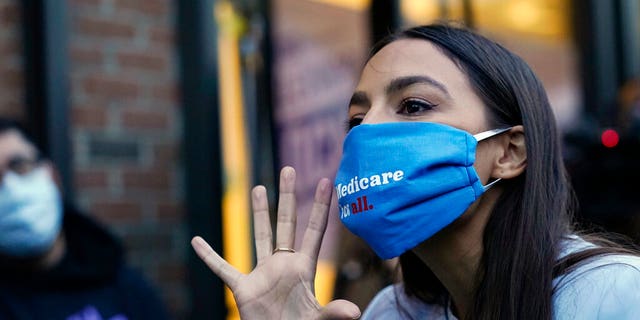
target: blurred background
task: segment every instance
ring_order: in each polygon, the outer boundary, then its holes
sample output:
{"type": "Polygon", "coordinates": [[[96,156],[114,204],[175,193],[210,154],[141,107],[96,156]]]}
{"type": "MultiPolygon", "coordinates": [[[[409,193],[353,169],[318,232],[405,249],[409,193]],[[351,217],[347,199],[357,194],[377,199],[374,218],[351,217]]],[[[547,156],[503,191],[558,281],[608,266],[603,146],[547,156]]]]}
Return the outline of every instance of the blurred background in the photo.
{"type": "MultiPolygon", "coordinates": [[[[184,0],[0,0],[0,114],[25,122],[60,169],[67,199],[109,226],[124,241],[130,262],[152,280],[176,319],[230,319],[238,317],[231,297],[216,277],[194,255],[188,242],[193,235],[202,235],[238,269],[248,272],[254,264],[249,199],[250,186],[261,183],[268,188],[273,212],[277,198],[275,187],[280,167],[292,164],[298,171],[299,225],[306,225],[315,183],[322,177],[334,177],[340,157],[348,101],[372,43],[396,29],[445,19],[459,21],[498,41],[524,58],[543,81],[564,135],[565,158],[581,205],[577,215],[586,226],[616,231],[640,241],[640,199],[638,192],[640,153],[640,0],[184,0]]],[[[364,308],[377,290],[393,280],[393,261],[378,261],[360,241],[347,234],[339,223],[334,207],[316,279],[319,299],[324,303],[335,297],[349,298],[364,308]]]]}

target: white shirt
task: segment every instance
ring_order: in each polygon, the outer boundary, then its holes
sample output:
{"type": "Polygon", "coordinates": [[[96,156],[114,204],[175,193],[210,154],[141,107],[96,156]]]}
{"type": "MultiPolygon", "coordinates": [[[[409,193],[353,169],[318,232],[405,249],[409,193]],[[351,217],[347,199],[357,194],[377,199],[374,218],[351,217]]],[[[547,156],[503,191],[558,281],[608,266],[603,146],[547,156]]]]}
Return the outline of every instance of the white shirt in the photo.
{"type": "MultiPolygon", "coordinates": [[[[587,320],[592,319],[613,319],[617,320],[640,319],[640,257],[616,254],[593,258],[572,272],[554,279],[554,285],[558,285],[557,290],[553,297],[554,303],[554,319],[564,320],[573,319],[587,320]]],[[[453,320],[457,319],[452,313],[449,307],[425,303],[413,297],[408,297],[405,293],[402,284],[395,284],[387,287],[377,294],[365,311],[361,319],[365,320],[376,319],[424,319],[453,320]]],[[[595,246],[576,237],[571,237],[560,257],[595,246]]]]}

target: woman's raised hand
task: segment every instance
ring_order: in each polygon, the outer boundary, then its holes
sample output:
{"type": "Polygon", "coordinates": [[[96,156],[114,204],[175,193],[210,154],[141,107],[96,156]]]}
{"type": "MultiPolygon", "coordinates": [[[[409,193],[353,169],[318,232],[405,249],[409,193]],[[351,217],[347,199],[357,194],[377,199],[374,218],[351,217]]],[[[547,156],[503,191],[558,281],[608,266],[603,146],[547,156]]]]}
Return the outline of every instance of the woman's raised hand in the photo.
{"type": "Polygon", "coordinates": [[[194,237],[191,242],[195,251],[211,270],[223,280],[233,293],[242,319],[356,319],[360,317],[360,310],[356,305],[345,300],[336,300],[323,307],[316,300],[314,290],[314,281],[318,256],[323,236],[326,228],[332,189],[329,179],[321,179],[317,186],[314,203],[307,228],[299,251],[294,252],[296,221],[295,185],[296,173],[292,167],[284,167],[280,175],[280,190],[275,247],[274,251],[266,190],[263,186],[256,186],[252,192],[252,198],[257,265],[253,271],[246,275],[239,272],[222,258],[200,237],[194,237]]]}

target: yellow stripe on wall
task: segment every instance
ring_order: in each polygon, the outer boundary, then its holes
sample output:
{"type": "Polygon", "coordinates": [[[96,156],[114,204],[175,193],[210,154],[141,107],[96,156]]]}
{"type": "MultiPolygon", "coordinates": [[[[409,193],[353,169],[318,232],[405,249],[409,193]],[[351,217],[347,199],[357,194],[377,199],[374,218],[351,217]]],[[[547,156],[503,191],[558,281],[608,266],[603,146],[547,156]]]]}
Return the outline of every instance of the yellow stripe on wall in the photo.
{"type": "Polygon", "coordinates": [[[362,11],[368,9],[370,4],[371,0],[311,0],[313,1],[336,6],[352,10],[358,11],[362,11]]]}
{"type": "MultiPolygon", "coordinates": [[[[221,128],[224,175],[224,192],[222,202],[223,246],[224,258],[241,272],[248,273],[252,270],[252,249],[251,245],[249,196],[251,179],[249,161],[251,155],[248,147],[247,130],[244,120],[244,107],[242,89],[240,54],[238,44],[242,23],[229,1],[221,1],[216,3],[215,9],[215,16],[218,28],[218,55],[221,128]]],[[[227,288],[225,294],[225,300],[229,311],[228,319],[240,319],[231,291],[227,288]]]]}
{"type": "MultiPolygon", "coordinates": [[[[245,123],[240,61],[239,38],[245,25],[241,17],[237,14],[229,1],[218,1],[215,6],[215,18],[218,28],[218,55],[221,129],[224,175],[224,190],[222,202],[223,257],[241,272],[248,273],[253,269],[251,236],[250,205],[251,171],[250,162],[251,156],[245,123]]],[[[316,277],[314,284],[317,298],[321,305],[325,305],[332,300],[336,275],[334,263],[328,260],[318,262],[316,277]]],[[[225,302],[229,311],[227,320],[240,320],[239,314],[231,291],[226,287],[225,294],[225,302]]],[[[353,4],[369,2],[368,0],[343,2],[353,4]]]]}
{"type": "Polygon", "coordinates": [[[336,277],[336,268],[333,262],[326,260],[327,261],[320,260],[318,263],[314,285],[315,285],[316,297],[320,305],[324,306],[330,302],[333,298],[334,289],[334,285],[336,277]]]}

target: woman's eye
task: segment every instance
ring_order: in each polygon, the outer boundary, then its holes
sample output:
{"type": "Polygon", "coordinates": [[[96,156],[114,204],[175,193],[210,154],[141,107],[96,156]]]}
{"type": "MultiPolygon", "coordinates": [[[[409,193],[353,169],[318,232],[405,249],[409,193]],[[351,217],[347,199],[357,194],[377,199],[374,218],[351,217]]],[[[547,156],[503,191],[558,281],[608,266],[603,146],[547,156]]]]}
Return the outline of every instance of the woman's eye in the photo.
{"type": "Polygon", "coordinates": [[[433,109],[436,105],[427,102],[422,100],[412,99],[408,99],[403,101],[402,102],[398,113],[403,114],[413,114],[422,112],[427,111],[433,109]]]}
{"type": "Polygon", "coordinates": [[[351,130],[354,127],[361,124],[361,123],[363,119],[361,118],[353,118],[348,120],[347,120],[345,124],[345,128],[347,132],[351,130]]]}

